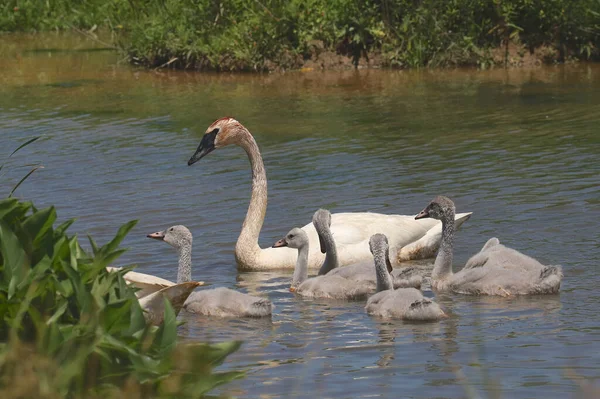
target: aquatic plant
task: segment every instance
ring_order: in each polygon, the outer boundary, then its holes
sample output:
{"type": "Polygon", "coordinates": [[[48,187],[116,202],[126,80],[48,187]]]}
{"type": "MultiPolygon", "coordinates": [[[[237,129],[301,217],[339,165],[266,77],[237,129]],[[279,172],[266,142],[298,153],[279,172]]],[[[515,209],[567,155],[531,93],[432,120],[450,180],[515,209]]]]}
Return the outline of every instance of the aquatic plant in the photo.
{"type": "Polygon", "coordinates": [[[239,342],[210,345],[198,343],[177,343],[177,324],[175,315],[167,300],[164,323],[157,327],[147,325],[133,289],[125,283],[123,276],[130,268],[111,273],[105,269],[125,251],[119,245],[128,232],[136,225],[135,221],[125,223],[111,240],[101,247],[90,237],[91,253],[83,249],[76,236],[67,235],[67,230],[74,220],[69,220],[55,226],[57,215],[54,207],[39,210],[30,203],[8,198],[0,201],[0,397],[88,397],[103,396],[116,397],[124,395],[139,397],[200,397],[215,387],[243,375],[239,371],[216,372],[212,370],[240,346],[239,342]]]}

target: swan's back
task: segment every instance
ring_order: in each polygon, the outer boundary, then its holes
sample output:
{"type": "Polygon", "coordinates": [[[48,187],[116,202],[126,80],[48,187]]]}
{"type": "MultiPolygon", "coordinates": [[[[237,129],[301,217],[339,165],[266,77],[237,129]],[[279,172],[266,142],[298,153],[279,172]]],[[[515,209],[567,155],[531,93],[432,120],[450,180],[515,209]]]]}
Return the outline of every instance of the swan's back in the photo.
{"type": "Polygon", "coordinates": [[[196,291],[189,297],[185,304],[185,309],[190,312],[209,316],[228,317],[261,317],[270,316],[272,312],[272,303],[267,299],[250,295],[227,288],[221,287],[215,289],[196,291]]]}
{"type": "Polygon", "coordinates": [[[536,294],[550,294],[558,292],[563,275],[561,266],[545,266],[533,258],[500,244],[498,240],[494,238],[488,241],[481,251],[469,259],[463,270],[453,275],[449,282],[453,291],[464,294],[483,295],[503,295],[501,296],[536,294]]]}
{"type": "Polygon", "coordinates": [[[440,319],[446,317],[446,315],[436,302],[424,297],[420,291],[414,288],[401,288],[396,290],[384,290],[370,297],[365,307],[366,313],[384,318],[394,318],[406,320],[421,321],[431,321],[440,319]]]}

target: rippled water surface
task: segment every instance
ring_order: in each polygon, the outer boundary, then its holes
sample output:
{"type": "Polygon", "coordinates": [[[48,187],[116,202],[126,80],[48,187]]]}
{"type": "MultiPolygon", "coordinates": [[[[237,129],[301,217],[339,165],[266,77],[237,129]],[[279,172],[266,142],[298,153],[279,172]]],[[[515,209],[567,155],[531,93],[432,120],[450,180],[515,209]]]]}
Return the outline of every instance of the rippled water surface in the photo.
{"type": "Polygon", "coordinates": [[[26,164],[40,163],[45,166],[16,191],[18,197],[35,200],[37,207],[57,204],[60,219],[78,218],[71,231],[88,234],[105,243],[126,220],[140,219],[124,244],[131,249],[119,260],[122,264],[138,263],[140,271],[175,280],[176,254],[169,246],[146,239],[145,234],[176,224],[186,224],[194,234],[194,278],[268,297],[277,305],[272,320],[215,320],[183,314],[182,338],[215,341],[241,339],[246,343],[224,366],[249,369],[248,377],[223,387],[222,393],[243,397],[351,397],[462,398],[474,391],[485,397],[524,398],[573,398],[600,376],[599,258],[600,182],[600,67],[582,64],[530,70],[462,71],[362,71],[265,75],[217,75],[138,70],[119,63],[119,55],[74,37],[0,36],[0,155],[3,159],[24,140],[41,134],[45,138],[11,158],[0,184],[3,196],[27,171],[26,164]],[[237,273],[232,251],[248,204],[250,185],[249,162],[240,148],[220,149],[190,168],[186,164],[207,126],[215,119],[230,114],[246,125],[260,144],[269,179],[269,206],[260,245],[269,246],[292,227],[305,224],[319,206],[336,211],[372,211],[415,215],[436,193],[453,197],[459,211],[475,212],[456,237],[455,264],[457,269],[492,236],[544,262],[563,265],[565,275],[559,296],[504,299],[440,295],[435,297],[452,317],[439,323],[417,324],[383,321],[365,315],[362,302],[301,301],[288,291],[290,272],[237,273]]]}

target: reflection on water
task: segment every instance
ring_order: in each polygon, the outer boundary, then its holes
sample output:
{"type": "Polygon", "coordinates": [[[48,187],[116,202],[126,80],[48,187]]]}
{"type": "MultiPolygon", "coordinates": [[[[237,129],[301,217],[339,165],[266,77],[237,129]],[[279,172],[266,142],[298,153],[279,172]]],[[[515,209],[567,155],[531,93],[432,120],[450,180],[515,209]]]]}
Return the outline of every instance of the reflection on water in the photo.
{"type": "Polygon", "coordinates": [[[46,137],[9,160],[0,188],[5,193],[28,169],[22,165],[41,162],[45,167],[17,191],[18,196],[35,199],[37,206],[58,205],[59,218],[79,217],[72,231],[91,234],[101,242],[109,239],[119,225],[131,219],[141,220],[124,244],[132,249],[122,257],[123,264],[136,263],[141,271],[175,279],[176,254],[167,246],[145,239],[146,234],[174,224],[186,224],[194,234],[194,276],[218,286],[227,286],[270,297],[276,307],[272,320],[219,320],[183,314],[182,338],[215,341],[240,338],[246,342],[224,367],[247,367],[249,376],[223,388],[224,393],[247,397],[465,397],[465,388],[517,398],[534,397],[574,397],[581,386],[593,388],[600,362],[600,331],[597,320],[600,200],[600,67],[582,64],[531,70],[459,71],[362,71],[260,75],[199,74],[140,70],[119,63],[118,55],[74,36],[25,37],[0,35],[0,145],[5,155],[32,135],[46,137]],[[205,129],[216,117],[234,115],[255,134],[263,154],[269,178],[269,208],[260,242],[268,246],[293,226],[304,225],[319,206],[338,211],[366,210],[406,214],[417,213],[436,193],[453,197],[459,210],[475,212],[457,236],[455,263],[458,268],[492,236],[547,263],[562,264],[566,276],[559,296],[508,299],[435,296],[451,317],[443,322],[420,324],[378,320],[365,315],[362,302],[307,301],[294,297],[288,290],[291,273],[236,273],[232,251],[249,201],[250,177],[248,161],[239,149],[223,149],[191,168],[185,165],[205,129]]]}

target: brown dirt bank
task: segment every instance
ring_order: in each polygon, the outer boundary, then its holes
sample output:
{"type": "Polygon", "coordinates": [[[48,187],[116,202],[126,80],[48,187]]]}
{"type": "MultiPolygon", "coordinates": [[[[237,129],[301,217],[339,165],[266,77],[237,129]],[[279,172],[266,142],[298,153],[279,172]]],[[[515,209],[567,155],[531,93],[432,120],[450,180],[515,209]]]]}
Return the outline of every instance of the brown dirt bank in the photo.
{"type": "MultiPolygon", "coordinates": [[[[379,50],[366,51],[357,59],[340,51],[326,49],[319,43],[315,43],[309,56],[304,57],[299,54],[285,53],[276,60],[266,60],[262,67],[243,65],[238,60],[225,56],[221,58],[217,67],[206,61],[198,61],[192,64],[184,64],[175,60],[157,68],[165,68],[204,71],[233,72],[283,72],[291,70],[313,71],[391,68],[396,69],[409,69],[390,64],[389,59],[379,50]]],[[[521,68],[531,68],[562,63],[578,62],[577,58],[550,46],[541,46],[531,51],[523,45],[511,43],[507,46],[503,46],[484,51],[469,58],[454,62],[450,61],[435,68],[478,67],[484,69],[496,67],[521,68]]],[[[146,65],[150,67],[157,67],[156,65],[146,65]]]]}

